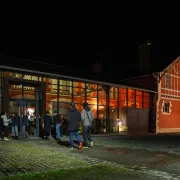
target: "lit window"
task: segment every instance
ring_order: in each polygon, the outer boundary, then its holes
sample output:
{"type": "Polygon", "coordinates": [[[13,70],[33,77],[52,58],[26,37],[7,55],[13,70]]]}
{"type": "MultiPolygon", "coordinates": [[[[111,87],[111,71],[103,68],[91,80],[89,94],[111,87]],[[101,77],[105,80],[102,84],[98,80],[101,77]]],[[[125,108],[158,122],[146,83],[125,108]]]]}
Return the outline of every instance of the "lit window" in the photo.
{"type": "Polygon", "coordinates": [[[166,88],[170,89],[171,87],[171,76],[168,74],[166,74],[165,80],[165,84],[166,88]]]}
{"type": "Polygon", "coordinates": [[[166,113],[170,113],[170,103],[168,102],[164,102],[163,107],[163,112],[166,113]]]}

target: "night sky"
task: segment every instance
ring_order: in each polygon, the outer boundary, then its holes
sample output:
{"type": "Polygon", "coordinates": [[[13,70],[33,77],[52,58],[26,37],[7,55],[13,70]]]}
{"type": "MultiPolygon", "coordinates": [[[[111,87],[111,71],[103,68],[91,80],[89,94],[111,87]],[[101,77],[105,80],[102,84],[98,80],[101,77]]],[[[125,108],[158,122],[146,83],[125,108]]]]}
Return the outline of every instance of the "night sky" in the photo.
{"type": "Polygon", "coordinates": [[[118,15],[110,17],[106,16],[101,16],[97,18],[90,18],[92,17],[84,18],[82,17],[78,19],[72,17],[68,20],[60,21],[55,20],[50,21],[40,20],[37,22],[30,21],[20,22],[13,21],[1,27],[0,54],[10,56],[21,58],[66,66],[80,67],[87,70],[87,72],[91,72],[92,68],[92,64],[98,60],[103,64],[103,72],[112,73],[116,75],[122,75],[127,74],[138,75],[138,46],[142,44],[148,39],[152,43],[153,53],[152,59],[154,68],[155,70],[160,69],[169,63],[173,61],[176,57],[180,55],[179,46],[179,36],[180,32],[176,22],[175,23],[170,20],[163,20],[160,18],[152,18],[154,17],[140,14],[140,16],[126,16],[118,15]]]}

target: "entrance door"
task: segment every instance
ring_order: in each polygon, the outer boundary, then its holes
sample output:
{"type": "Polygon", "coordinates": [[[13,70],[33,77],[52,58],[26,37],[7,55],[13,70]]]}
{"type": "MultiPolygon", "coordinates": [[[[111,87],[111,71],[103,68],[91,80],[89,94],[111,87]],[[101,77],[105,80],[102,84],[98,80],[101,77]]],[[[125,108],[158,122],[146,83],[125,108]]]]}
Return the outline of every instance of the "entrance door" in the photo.
{"type": "Polygon", "coordinates": [[[10,115],[16,112],[18,115],[20,120],[19,125],[19,135],[21,135],[22,120],[23,114],[26,114],[28,117],[28,125],[27,129],[28,135],[39,136],[39,116],[39,101],[33,100],[15,100],[11,99],[9,102],[9,115],[10,115]]]}

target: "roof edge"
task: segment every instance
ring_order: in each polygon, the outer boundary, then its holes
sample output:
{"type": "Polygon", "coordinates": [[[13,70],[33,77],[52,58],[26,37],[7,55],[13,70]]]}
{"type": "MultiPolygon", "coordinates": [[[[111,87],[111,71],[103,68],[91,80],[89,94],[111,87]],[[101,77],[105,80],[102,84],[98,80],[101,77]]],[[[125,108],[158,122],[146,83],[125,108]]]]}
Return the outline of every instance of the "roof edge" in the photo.
{"type": "Polygon", "coordinates": [[[131,88],[139,90],[144,91],[155,93],[156,93],[158,92],[149,89],[141,88],[136,88],[138,87],[124,85],[111,83],[100,81],[92,80],[88,79],[80,78],[69,76],[62,75],[58,74],[49,73],[47,72],[43,72],[32,70],[25,69],[12,67],[8,66],[6,66],[0,65],[0,68],[7,69],[15,70],[23,72],[27,72],[37,74],[42,74],[50,76],[61,77],[69,79],[73,79],[81,81],[90,82],[99,84],[112,86],[119,87],[121,86],[127,88],[131,88]]]}

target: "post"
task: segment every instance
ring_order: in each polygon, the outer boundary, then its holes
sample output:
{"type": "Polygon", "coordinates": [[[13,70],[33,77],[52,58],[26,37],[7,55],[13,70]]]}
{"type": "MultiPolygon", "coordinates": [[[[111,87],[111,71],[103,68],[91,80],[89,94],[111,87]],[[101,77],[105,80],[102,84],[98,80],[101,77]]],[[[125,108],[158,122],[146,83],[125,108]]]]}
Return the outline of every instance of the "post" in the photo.
{"type": "Polygon", "coordinates": [[[109,112],[110,108],[109,110],[109,98],[110,100],[109,96],[109,92],[111,87],[109,86],[103,86],[103,88],[106,94],[106,132],[109,132],[110,130],[110,124],[109,120],[110,122],[109,115],[110,113],[109,112]]]}

